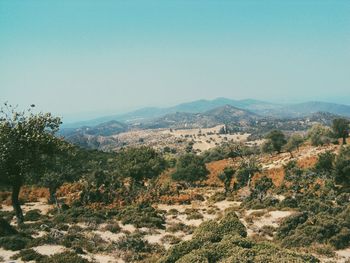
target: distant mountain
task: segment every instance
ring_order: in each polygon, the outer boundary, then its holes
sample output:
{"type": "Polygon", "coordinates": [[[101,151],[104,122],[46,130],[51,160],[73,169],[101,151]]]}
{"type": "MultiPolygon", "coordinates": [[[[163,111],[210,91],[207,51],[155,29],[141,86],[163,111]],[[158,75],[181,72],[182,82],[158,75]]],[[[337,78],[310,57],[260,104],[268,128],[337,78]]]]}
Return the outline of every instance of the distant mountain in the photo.
{"type": "Polygon", "coordinates": [[[219,124],[228,123],[234,123],[238,125],[244,126],[248,126],[252,121],[259,119],[258,115],[252,112],[229,105],[225,105],[202,113],[197,113],[179,112],[168,114],[162,117],[147,121],[141,124],[141,128],[199,128],[212,127],[219,124]]]}
{"type": "Polygon", "coordinates": [[[88,135],[99,136],[108,136],[119,133],[124,132],[128,130],[128,126],[124,123],[117,121],[110,121],[94,126],[85,126],[77,128],[65,128],[61,130],[60,135],[67,137],[69,137],[78,134],[88,135]]]}
{"type": "Polygon", "coordinates": [[[219,108],[226,105],[231,106],[267,117],[280,118],[289,118],[304,117],[317,112],[328,112],[332,114],[343,116],[350,116],[350,106],[346,105],[323,102],[309,102],[294,104],[277,104],[251,99],[239,100],[235,100],[224,98],[218,98],[213,100],[199,100],[180,104],[172,107],[164,108],[160,108],[152,107],[144,108],[124,114],[116,115],[106,116],[88,121],[69,124],[64,124],[63,128],[68,129],[86,126],[90,127],[111,121],[117,121],[128,124],[129,126],[138,125],[150,122],[172,114],[177,114],[177,117],[173,116],[172,118],[178,119],[186,113],[191,113],[186,117],[189,121],[194,118],[200,118],[195,114],[205,113],[211,110],[219,108]]]}
{"type": "Polygon", "coordinates": [[[331,103],[315,101],[311,101],[313,102],[308,102],[289,105],[285,106],[280,109],[274,109],[276,113],[278,113],[285,116],[305,116],[313,113],[322,112],[326,112],[337,115],[350,117],[350,106],[346,105],[331,103]]]}
{"type": "Polygon", "coordinates": [[[264,109],[273,109],[280,106],[280,105],[262,101],[250,99],[240,100],[235,100],[224,98],[218,98],[213,100],[199,100],[191,102],[179,104],[175,106],[166,108],[160,108],[152,107],[144,108],[124,114],[106,116],[82,122],[64,124],[62,128],[75,128],[83,126],[94,126],[106,122],[113,120],[124,122],[131,124],[137,123],[144,122],[148,120],[159,118],[169,114],[181,112],[182,113],[203,113],[210,110],[227,105],[233,106],[239,108],[249,110],[254,112],[258,112],[264,109]]]}

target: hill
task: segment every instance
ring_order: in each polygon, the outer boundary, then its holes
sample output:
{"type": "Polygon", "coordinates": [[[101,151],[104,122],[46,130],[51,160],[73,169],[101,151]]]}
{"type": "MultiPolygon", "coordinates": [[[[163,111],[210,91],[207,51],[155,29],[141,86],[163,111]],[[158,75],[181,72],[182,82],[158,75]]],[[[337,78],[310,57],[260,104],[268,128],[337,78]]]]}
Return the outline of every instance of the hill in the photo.
{"type": "Polygon", "coordinates": [[[230,105],[226,105],[207,111],[203,113],[196,113],[178,112],[166,115],[160,118],[154,119],[141,124],[141,128],[205,128],[212,127],[219,124],[232,123],[243,126],[248,126],[254,120],[258,119],[260,117],[258,115],[252,112],[246,110],[240,109],[230,105]]]}

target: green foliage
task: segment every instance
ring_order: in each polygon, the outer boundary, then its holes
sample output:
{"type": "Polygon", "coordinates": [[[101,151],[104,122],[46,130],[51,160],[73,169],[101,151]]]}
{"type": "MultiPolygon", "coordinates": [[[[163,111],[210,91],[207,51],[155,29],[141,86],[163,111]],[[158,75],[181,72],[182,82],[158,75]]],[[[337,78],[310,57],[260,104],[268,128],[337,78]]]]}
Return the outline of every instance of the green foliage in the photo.
{"type": "Polygon", "coordinates": [[[223,160],[223,159],[239,157],[248,156],[258,153],[257,149],[253,147],[249,147],[245,145],[236,143],[234,143],[228,142],[221,145],[206,151],[202,153],[201,157],[202,156],[205,163],[208,163],[214,161],[223,160]]]}
{"type": "Polygon", "coordinates": [[[202,180],[206,178],[209,172],[207,169],[203,160],[201,157],[193,154],[187,154],[180,156],[176,166],[176,171],[171,175],[173,180],[178,181],[185,181],[191,183],[202,180]]]}
{"type": "Polygon", "coordinates": [[[312,145],[315,146],[319,146],[330,143],[331,141],[330,136],[331,138],[331,132],[329,128],[324,126],[320,124],[316,124],[312,126],[308,131],[307,137],[310,139],[312,145]]]}
{"type": "Polygon", "coordinates": [[[284,149],[288,152],[290,152],[292,156],[292,153],[292,152],[297,149],[298,150],[300,146],[301,146],[304,141],[304,139],[300,134],[296,134],[296,133],[292,135],[291,135],[288,140],[286,144],[284,145],[284,149]]]}
{"type": "Polygon", "coordinates": [[[46,167],[45,158],[53,155],[57,152],[60,140],[54,136],[57,131],[61,123],[60,118],[53,117],[50,113],[42,114],[44,113],[35,114],[30,111],[17,112],[16,109],[10,106],[5,103],[0,112],[0,184],[12,186],[12,202],[13,206],[16,211],[16,216],[19,223],[23,223],[23,215],[19,204],[18,197],[19,191],[22,185],[27,182],[35,182],[39,181],[41,173],[46,167]]]}
{"type": "Polygon", "coordinates": [[[15,260],[20,258],[21,259],[24,261],[32,261],[39,262],[45,258],[47,256],[44,256],[38,253],[32,249],[25,249],[23,250],[22,250],[18,253],[12,256],[12,257],[10,258],[15,260]]]}
{"type": "Polygon", "coordinates": [[[40,263],[63,263],[61,262],[68,263],[91,263],[91,261],[87,260],[72,252],[62,252],[64,253],[55,254],[51,256],[43,258],[43,259],[38,262],[40,263]]]}
{"type": "Polygon", "coordinates": [[[285,219],[279,227],[276,236],[280,239],[282,239],[290,235],[291,232],[295,230],[298,226],[299,225],[305,223],[308,218],[308,213],[306,212],[301,212],[303,213],[298,213],[290,216],[285,219]]]}
{"type": "Polygon", "coordinates": [[[24,220],[27,221],[38,221],[41,217],[42,216],[40,210],[36,209],[35,210],[31,210],[26,213],[24,217],[24,220]]]}
{"type": "Polygon", "coordinates": [[[14,250],[12,251],[20,250],[26,247],[30,240],[29,238],[21,235],[10,235],[12,236],[8,236],[0,237],[0,247],[2,247],[7,250],[14,250]]]}
{"type": "Polygon", "coordinates": [[[240,162],[239,167],[236,174],[236,180],[235,189],[238,189],[250,184],[251,179],[253,175],[261,170],[261,168],[256,159],[257,158],[252,157],[251,158],[245,159],[244,159],[240,162]]]}
{"type": "Polygon", "coordinates": [[[144,240],[141,234],[137,233],[134,233],[129,235],[125,236],[117,243],[116,247],[120,250],[124,252],[123,255],[123,259],[127,262],[138,262],[144,259],[152,253],[159,253],[163,252],[161,248],[159,246],[150,244],[148,241],[144,240]]]}
{"type": "Polygon", "coordinates": [[[261,146],[261,152],[271,154],[275,151],[274,147],[271,140],[266,140],[261,146]]]}
{"type": "Polygon", "coordinates": [[[185,212],[184,212],[187,216],[187,220],[191,220],[202,219],[203,217],[203,215],[196,209],[191,208],[190,210],[190,208],[186,208],[185,212]]]}
{"type": "Polygon", "coordinates": [[[146,179],[151,179],[157,177],[165,168],[166,163],[162,156],[157,152],[151,148],[143,146],[136,148],[127,148],[119,152],[116,159],[117,169],[120,175],[131,178],[137,182],[141,182],[146,179]]]}
{"type": "Polygon", "coordinates": [[[104,229],[104,230],[109,231],[113,233],[119,233],[121,230],[121,228],[118,223],[110,223],[106,225],[104,229]]]}
{"type": "Polygon", "coordinates": [[[281,262],[281,258],[287,262],[320,262],[311,255],[302,255],[286,250],[280,248],[274,245],[267,243],[257,243],[245,238],[246,234],[245,228],[239,220],[234,212],[230,211],[218,222],[212,220],[204,222],[195,230],[192,240],[180,242],[169,249],[164,256],[157,262],[162,263],[172,263],[177,262],[184,263],[191,262],[195,263],[222,262],[246,262],[275,262],[273,263],[281,262]]]}
{"type": "Polygon", "coordinates": [[[105,211],[101,210],[97,211],[84,207],[74,207],[67,209],[59,213],[57,212],[59,211],[53,211],[54,217],[53,219],[55,223],[75,223],[80,222],[95,223],[99,224],[106,220],[107,218],[116,214],[116,212],[110,211],[105,211]]]}
{"type": "Polygon", "coordinates": [[[255,181],[254,188],[253,192],[251,193],[255,196],[256,196],[261,202],[264,197],[269,189],[273,187],[273,183],[271,178],[264,176],[255,181]]]}
{"type": "Polygon", "coordinates": [[[336,159],[334,169],[335,180],[336,182],[345,186],[349,186],[350,184],[350,148],[349,146],[347,147],[342,147],[339,154],[336,159]]]}
{"type": "Polygon", "coordinates": [[[342,118],[338,118],[333,120],[332,127],[333,133],[336,137],[337,138],[342,138],[343,140],[343,144],[346,144],[346,138],[349,137],[349,129],[350,129],[349,125],[350,123],[348,119],[342,118]]]}
{"type": "Polygon", "coordinates": [[[278,130],[274,130],[272,131],[266,135],[266,139],[270,141],[273,147],[273,149],[279,153],[281,152],[282,148],[286,143],[288,141],[286,141],[284,133],[278,130]]]}
{"type": "Polygon", "coordinates": [[[13,235],[17,234],[17,231],[4,219],[0,217],[0,237],[9,236],[9,235],[13,235]]]}
{"type": "Polygon", "coordinates": [[[235,169],[234,171],[232,167],[225,167],[223,172],[220,174],[219,174],[218,178],[223,182],[225,191],[225,194],[227,194],[230,190],[231,181],[235,173],[235,169]]]}
{"type": "Polygon", "coordinates": [[[318,156],[317,164],[316,162],[315,167],[316,171],[321,172],[329,173],[332,172],[334,164],[335,158],[335,154],[329,151],[325,151],[327,152],[321,153],[318,156]]]}
{"type": "Polygon", "coordinates": [[[117,218],[124,224],[132,224],[137,227],[159,228],[164,229],[165,220],[163,215],[159,214],[159,212],[152,207],[152,206],[144,204],[139,204],[141,205],[134,205],[126,207],[118,212],[117,218]]]}

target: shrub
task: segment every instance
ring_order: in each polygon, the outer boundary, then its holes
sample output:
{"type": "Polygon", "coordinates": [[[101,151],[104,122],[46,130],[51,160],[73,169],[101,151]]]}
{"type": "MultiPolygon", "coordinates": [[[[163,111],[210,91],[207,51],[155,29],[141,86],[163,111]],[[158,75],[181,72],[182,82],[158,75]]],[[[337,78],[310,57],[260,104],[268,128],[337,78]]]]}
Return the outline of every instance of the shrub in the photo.
{"type": "Polygon", "coordinates": [[[44,256],[38,253],[32,249],[24,249],[26,250],[22,250],[18,253],[12,256],[12,257],[10,258],[15,260],[20,258],[24,261],[34,261],[39,262],[45,258],[47,256],[44,256]]]}
{"type": "Polygon", "coordinates": [[[331,244],[337,249],[343,249],[349,246],[350,242],[350,229],[346,227],[343,227],[338,234],[330,238],[330,244],[331,244]]]}
{"type": "Polygon", "coordinates": [[[24,216],[24,220],[27,221],[38,221],[41,217],[42,216],[40,210],[36,209],[35,210],[31,210],[27,212],[24,216]]]}
{"type": "Polygon", "coordinates": [[[203,216],[198,210],[194,209],[188,209],[188,207],[185,211],[185,213],[187,216],[187,220],[191,220],[202,219],[203,217],[203,216]]]}
{"type": "Polygon", "coordinates": [[[176,165],[176,170],[171,176],[173,180],[178,181],[184,181],[190,183],[194,183],[195,181],[199,181],[205,179],[209,173],[209,172],[206,167],[203,159],[199,156],[192,154],[185,154],[180,157],[176,165]]]}
{"type": "Polygon", "coordinates": [[[121,229],[118,223],[110,223],[112,224],[107,224],[104,229],[105,231],[109,231],[113,233],[118,233],[122,230],[121,229]]]}
{"type": "Polygon", "coordinates": [[[192,234],[193,232],[193,226],[189,226],[185,224],[180,222],[181,223],[174,223],[170,225],[166,228],[166,232],[170,232],[173,233],[181,231],[187,234],[192,234]]]}
{"type": "Polygon", "coordinates": [[[181,239],[173,235],[170,235],[168,234],[164,236],[164,238],[163,236],[161,240],[162,242],[172,244],[170,245],[176,244],[182,241],[181,240],[181,239]]]}
{"type": "Polygon", "coordinates": [[[4,219],[0,217],[0,237],[4,237],[5,236],[17,234],[17,231],[4,219]]]}
{"type": "Polygon", "coordinates": [[[315,163],[315,168],[317,171],[324,172],[329,172],[327,173],[332,172],[335,159],[335,154],[329,151],[327,151],[318,155],[318,160],[316,164],[315,163]]]}
{"type": "Polygon", "coordinates": [[[145,204],[141,204],[139,205],[129,206],[118,212],[117,218],[122,221],[123,224],[132,224],[139,228],[142,227],[147,227],[151,228],[151,227],[163,229],[166,227],[164,227],[165,221],[164,216],[159,214],[156,209],[155,209],[149,205],[145,204]]]}
{"type": "Polygon", "coordinates": [[[0,237],[0,247],[2,247],[7,250],[14,250],[12,251],[20,250],[26,247],[30,240],[29,238],[19,235],[14,235],[10,236],[0,237]]]}
{"type": "Polygon", "coordinates": [[[306,212],[302,212],[304,213],[300,213],[293,215],[292,215],[286,218],[279,227],[277,231],[277,237],[281,239],[289,235],[291,231],[292,231],[297,228],[297,226],[304,223],[308,218],[308,213],[306,212]]]}
{"type": "Polygon", "coordinates": [[[63,263],[61,262],[68,263],[90,263],[92,262],[88,260],[84,258],[83,258],[76,254],[72,252],[62,252],[64,253],[55,254],[49,257],[47,257],[41,260],[40,263],[63,263]]]}

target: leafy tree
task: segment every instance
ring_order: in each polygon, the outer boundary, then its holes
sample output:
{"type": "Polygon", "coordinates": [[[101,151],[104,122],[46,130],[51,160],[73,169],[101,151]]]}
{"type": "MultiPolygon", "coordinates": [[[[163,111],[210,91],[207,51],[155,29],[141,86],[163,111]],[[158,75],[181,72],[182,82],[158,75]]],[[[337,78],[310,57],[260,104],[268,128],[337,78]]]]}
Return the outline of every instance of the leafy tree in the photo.
{"type": "Polygon", "coordinates": [[[161,172],[165,169],[166,163],[163,157],[157,152],[153,149],[145,146],[139,147],[133,147],[124,149],[120,151],[117,155],[116,159],[117,171],[121,176],[130,178],[132,180],[132,184],[136,184],[143,185],[143,181],[146,179],[151,179],[159,176],[161,172]]]}
{"type": "Polygon", "coordinates": [[[336,182],[345,186],[349,186],[350,184],[350,147],[342,147],[339,154],[336,159],[334,167],[335,179],[336,182]]]}
{"type": "Polygon", "coordinates": [[[290,154],[293,159],[293,151],[297,149],[298,151],[301,144],[302,146],[302,144],[304,140],[302,136],[298,134],[292,134],[294,135],[290,136],[287,142],[284,147],[285,150],[290,153],[290,154]]]}
{"type": "Polygon", "coordinates": [[[41,176],[41,172],[45,167],[45,163],[43,162],[44,156],[49,156],[54,154],[57,148],[58,140],[54,135],[58,130],[61,123],[60,118],[53,117],[50,113],[42,113],[36,114],[32,113],[30,109],[26,111],[19,112],[14,108],[5,103],[3,108],[0,112],[0,184],[7,185],[12,187],[12,204],[15,211],[18,223],[23,223],[23,215],[18,198],[21,187],[23,184],[35,178],[36,179],[41,176]]]}
{"type": "Polygon", "coordinates": [[[270,142],[272,143],[273,149],[279,153],[281,152],[282,148],[286,143],[286,141],[285,136],[283,132],[278,130],[274,130],[267,134],[266,139],[271,141],[270,142]]]}
{"type": "Polygon", "coordinates": [[[273,186],[273,184],[272,179],[266,176],[263,176],[256,181],[254,185],[254,191],[260,202],[261,202],[264,197],[269,189],[273,186]]]}
{"type": "Polygon", "coordinates": [[[185,154],[181,156],[180,157],[176,165],[176,170],[172,175],[172,179],[176,181],[185,181],[191,183],[201,180],[205,179],[209,173],[209,172],[206,167],[203,159],[199,156],[192,154],[185,154]]]}
{"type": "Polygon", "coordinates": [[[330,129],[320,124],[314,124],[308,131],[308,136],[307,136],[310,140],[312,145],[315,146],[319,146],[330,143],[330,129]]]}
{"type": "Polygon", "coordinates": [[[223,182],[225,191],[225,196],[230,190],[231,181],[235,173],[235,170],[231,167],[225,167],[224,171],[220,174],[219,175],[219,179],[223,182]]]}
{"type": "Polygon", "coordinates": [[[261,146],[261,151],[264,153],[272,154],[274,151],[275,150],[271,140],[266,140],[261,146]]]}
{"type": "Polygon", "coordinates": [[[240,163],[239,168],[237,171],[235,188],[238,189],[245,186],[250,186],[250,182],[253,175],[256,173],[261,171],[261,168],[257,161],[254,157],[252,157],[247,159],[243,159],[240,163]]]}
{"type": "Polygon", "coordinates": [[[46,167],[45,171],[40,179],[39,184],[44,186],[48,188],[50,196],[48,201],[51,204],[57,203],[56,194],[57,189],[61,186],[66,182],[72,182],[78,179],[81,174],[81,165],[76,158],[77,158],[77,148],[70,144],[62,140],[58,141],[57,148],[54,154],[45,158],[46,167]]]}
{"type": "Polygon", "coordinates": [[[338,138],[342,138],[343,142],[341,143],[346,144],[346,138],[349,137],[349,124],[350,124],[349,120],[348,120],[344,118],[338,118],[333,120],[332,128],[334,135],[338,138]]]}

